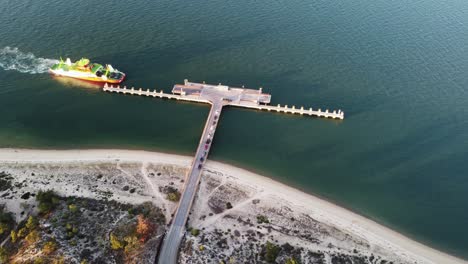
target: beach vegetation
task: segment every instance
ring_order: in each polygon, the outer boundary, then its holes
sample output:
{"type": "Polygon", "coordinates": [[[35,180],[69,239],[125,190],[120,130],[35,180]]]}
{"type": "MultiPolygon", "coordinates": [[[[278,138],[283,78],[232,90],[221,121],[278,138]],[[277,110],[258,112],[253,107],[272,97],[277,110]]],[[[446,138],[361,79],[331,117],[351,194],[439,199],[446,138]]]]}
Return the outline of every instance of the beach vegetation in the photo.
{"type": "Polygon", "coordinates": [[[53,210],[59,204],[60,200],[59,196],[53,191],[51,190],[47,190],[49,191],[39,191],[37,195],[36,194],[36,199],[39,203],[38,208],[40,213],[42,214],[46,214],[53,210]]]}
{"type": "Polygon", "coordinates": [[[17,232],[14,230],[12,230],[10,234],[12,243],[16,243],[18,236],[17,237],[17,232]]]}
{"type": "Polygon", "coordinates": [[[6,263],[8,262],[9,254],[6,248],[2,247],[0,247],[0,263],[6,263]]]}
{"type": "Polygon", "coordinates": [[[5,223],[1,223],[0,221],[0,235],[1,235],[9,231],[9,226],[5,223]]]}
{"type": "Polygon", "coordinates": [[[32,244],[38,241],[39,241],[40,237],[39,232],[36,230],[31,231],[25,238],[26,240],[29,244],[32,244]]]}
{"type": "Polygon", "coordinates": [[[45,264],[46,262],[44,258],[42,257],[38,257],[34,259],[34,264],[45,264]]]}
{"type": "Polygon", "coordinates": [[[297,262],[296,259],[294,257],[290,257],[292,258],[287,259],[285,263],[286,264],[298,264],[298,260],[297,262]]]}
{"type": "Polygon", "coordinates": [[[269,241],[268,240],[265,246],[265,252],[264,257],[266,261],[270,263],[274,263],[281,249],[280,247],[274,244],[269,241]]]}
{"type": "Polygon", "coordinates": [[[163,193],[167,194],[166,195],[166,199],[170,200],[171,201],[176,202],[180,200],[181,194],[178,190],[178,189],[171,186],[165,186],[163,189],[163,193]]]}
{"type": "Polygon", "coordinates": [[[69,206],[68,204],[68,209],[69,209],[71,213],[76,213],[78,211],[78,207],[74,204],[70,204],[69,206]]]}
{"type": "Polygon", "coordinates": [[[61,257],[55,258],[52,262],[52,264],[65,264],[65,260],[64,256],[59,256],[61,257]]]}
{"type": "Polygon", "coordinates": [[[29,216],[27,220],[26,225],[25,225],[28,230],[32,230],[36,228],[38,224],[38,223],[37,219],[32,216],[29,216]]]}
{"type": "Polygon", "coordinates": [[[268,218],[266,216],[262,215],[257,215],[257,223],[259,224],[266,223],[270,223],[268,218]]]}
{"type": "Polygon", "coordinates": [[[176,191],[174,192],[172,192],[168,193],[166,198],[170,201],[175,202],[176,202],[180,200],[180,196],[181,196],[180,192],[176,191]]]}
{"type": "Polygon", "coordinates": [[[198,236],[200,234],[200,230],[195,228],[190,228],[190,232],[192,236],[198,236]]]}
{"type": "Polygon", "coordinates": [[[4,234],[8,234],[8,232],[12,229],[15,224],[15,222],[13,216],[10,212],[7,212],[5,211],[3,206],[0,206],[0,235],[4,234]]]}
{"type": "Polygon", "coordinates": [[[28,230],[24,227],[20,229],[19,230],[17,234],[17,237],[20,238],[24,238],[27,234],[28,230]]]}
{"type": "Polygon", "coordinates": [[[124,248],[124,244],[122,240],[121,242],[118,237],[115,235],[111,233],[110,238],[111,248],[114,250],[119,250],[124,248]]]}
{"type": "Polygon", "coordinates": [[[7,174],[4,172],[0,172],[0,192],[5,191],[11,188],[12,187],[11,180],[14,178],[10,176],[12,175],[7,174]]]}
{"type": "Polygon", "coordinates": [[[48,255],[54,252],[57,248],[57,243],[53,240],[46,242],[44,245],[42,250],[44,254],[48,255]]]}
{"type": "Polygon", "coordinates": [[[124,238],[125,244],[124,250],[126,254],[129,254],[133,252],[138,249],[141,245],[141,243],[137,236],[133,235],[129,235],[124,238]]]}
{"type": "Polygon", "coordinates": [[[143,243],[147,241],[149,236],[150,236],[154,233],[155,227],[153,223],[147,218],[143,215],[141,214],[137,216],[136,233],[137,233],[139,237],[141,242],[143,242],[143,243]]]}

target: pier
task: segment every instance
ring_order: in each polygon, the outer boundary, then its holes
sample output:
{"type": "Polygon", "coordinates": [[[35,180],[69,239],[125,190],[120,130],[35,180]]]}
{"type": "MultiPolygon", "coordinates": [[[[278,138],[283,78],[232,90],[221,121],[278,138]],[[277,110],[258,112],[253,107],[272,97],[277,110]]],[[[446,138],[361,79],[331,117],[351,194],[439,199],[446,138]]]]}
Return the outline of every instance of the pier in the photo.
{"type": "Polygon", "coordinates": [[[207,159],[208,155],[223,107],[228,105],[233,106],[260,110],[320,117],[338,119],[344,119],[344,112],[340,110],[324,111],[320,109],[314,110],[311,108],[307,109],[302,106],[300,108],[277,105],[273,106],[269,105],[271,101],[271,95],[263,92],[261,87],[259,90],[243,88],[231,87],[219,84],[213,85],[202,83],[194,83],[184,79],[184,84],[175,84],[172,90],[172,94],[165,93],[162,91],[137,89],[117,86],[116,87],[105,84],[103,90],[109,92],[143,96],[180,100],[202,103],[209,103],[211,107],[196,153],[186,177],[184,188],[176,211],[171,223],[170,227],[165,236],[159,255],[159,264],[176,264],[180,245],[186,230],[186,224],[192,204],[194,200],[200,180],[203,166],[207,159]]]}
{"type": "Polygon", "coordinates": [[[211,103],[206,97],[210,95],[210,90],[215,91],[225,92],[226,97],[223,97],[223,100],[226,105],[268,111],[319,117],[337,119],[344,119],[344,112],[340,110],[327,110],[307,108],[303,106],[298,107],[294,106],[289,107],[288,105],[281,106],[280,103],[276,106],[269,105],[271,99],[271,95],[262,93],[262,89],[257,90],[241,88],[233,88],[221,85],[211,85],[189,82],[185,80],[184,85],[175,85],[171,94],[166,93],[159,91],[139,88],[139,89],[108,85],[104,86],[103,90],[107,92],[111,92],[152,97],[180,100],[203,103],[211,103]]]}

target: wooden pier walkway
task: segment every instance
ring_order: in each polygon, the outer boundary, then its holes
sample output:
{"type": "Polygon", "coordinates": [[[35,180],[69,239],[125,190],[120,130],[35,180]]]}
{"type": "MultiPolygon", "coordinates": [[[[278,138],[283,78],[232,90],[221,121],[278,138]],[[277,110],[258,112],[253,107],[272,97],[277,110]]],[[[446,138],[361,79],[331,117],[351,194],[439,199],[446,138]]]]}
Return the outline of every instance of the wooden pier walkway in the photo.
{"type": "Polygon", "coordinates": [[[133,87],[129,90],[125,85],[124,87],[109,85],[106,83],[103,88],[103,91],[110,92],[120,93],[134,95],[153,97],[171,99],[189,101],[203,103],[209,103],[209,101],[201,98],[171,94],[165,93],[161,90],[160,92],[155,91],[157,90],[150,91],[149,89],[145,90],[141,89],[143,88],[136,89],[133,87]]]}

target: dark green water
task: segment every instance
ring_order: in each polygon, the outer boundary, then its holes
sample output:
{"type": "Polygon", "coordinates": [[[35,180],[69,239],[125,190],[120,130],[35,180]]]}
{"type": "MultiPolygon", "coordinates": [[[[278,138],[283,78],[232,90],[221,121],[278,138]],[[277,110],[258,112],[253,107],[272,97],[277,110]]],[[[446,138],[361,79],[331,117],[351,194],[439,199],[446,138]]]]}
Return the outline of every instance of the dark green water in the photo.
{"type": "Polygon", "coordinates": [[[468,258],[468,121],[468,1],[395,1],[373,0],[341,1],[222,1],[218,0],[198,1],[167,0],[159,1],[0,1],[0,80],[0,147],[57,148],[124,148],[166,151],[187,154],[194,153],[208,110],[206,106],[127,96],[105,94],[97,89],[52,79],[46,74],[34,74],[5,69],[23,65],[22,71],[35,71],[47,61],[33,60],[29,52],[40,58],[70,57],[75,60],[85,55],[101,63],[110,63],[128,74],[127,86],[163,89],[168,93],[173,84],[188,79],[256,88],[260,86],[273,95],[273,103],[345,110],[346,118],[343,122],[228,108],[222,117],[211,158],[250,169],[333,201],[444,251],[468,258]]]}

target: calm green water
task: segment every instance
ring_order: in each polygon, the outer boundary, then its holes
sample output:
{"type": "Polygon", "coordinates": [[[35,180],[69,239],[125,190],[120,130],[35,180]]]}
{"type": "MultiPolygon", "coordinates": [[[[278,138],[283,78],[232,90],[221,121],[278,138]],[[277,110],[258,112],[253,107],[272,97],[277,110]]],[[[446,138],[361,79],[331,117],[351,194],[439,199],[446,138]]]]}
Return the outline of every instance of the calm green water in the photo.
{"type": "Polygon", "coordinates": [[[339,1],[246,1],[184,1],[180,0],[144,1],[20,1],[0,0],[0,147],[59,148],[122,148],[158,150],[187,154],[194,153],[208,110],[207,106],[127,96],[105,94],[97,89],[80,83],[57,80],[39,72],[51,61],[36,59],[87,56],[99,62],[110,63],[128,74],[127,86],[162,89],[169,92],[173,84],[188,79],[256,88],[260,86],[273,95],[272,103],[345,110],[346,119],[342,122],[228,108],[222,117],[211,158],[248,168],[331,200],[442,250],[468,258],[468,121],[468,1],[396,1],[374,0],[339,1]]]}

